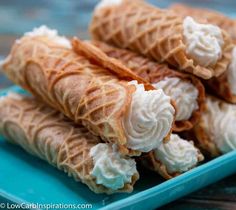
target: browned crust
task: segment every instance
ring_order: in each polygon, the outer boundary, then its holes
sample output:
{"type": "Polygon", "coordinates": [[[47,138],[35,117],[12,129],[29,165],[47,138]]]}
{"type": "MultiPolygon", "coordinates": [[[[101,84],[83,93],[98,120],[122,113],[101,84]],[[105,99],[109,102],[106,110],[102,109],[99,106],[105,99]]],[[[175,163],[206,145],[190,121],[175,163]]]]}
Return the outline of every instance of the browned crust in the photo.
{"type": "Polygon", "coordinates": [[[183,37],[183,21],[182,17],[177,15],[172,10],[163,10],[151,6],[140,0],[123,0],[121,4],[117,6],[106,7],[99,10],[100,11],[95,11],[90,27],[90,31],[94,39],[106,42],[122,48],[127,48],[140,53],[153,59],[159,62],[167,62],[171,65],[175,66],[180,69],[193,74],[204,79],[209,79],[214,76],[218,76],[225,72],[230,61],[231,57],[231,51],[233,47],[232,41],[227,33],[222,30],[222,33],[224,41],[224,45],[222,48],[222,58],[213,66],[206,68],[197,64],[187,56],[185,51],[186,47],[183,37]]]}
{"type": "Polygon", "coordinates": [[[199,106],[198,110],[194,111],[190,119],[182,121],[176,121],[173,127],[173,131],[178,132],[188,130],[193,128],[193,127],[198,121],[202,112],[203,112],[205,105],[205,90],[200,80],[190,74],[186,74],[172,70],[168,66],[164,64],[160,64],[142,56],[135,53],[131,51],[126,50],[117,48],[98,41],[92,41],[92,44],[96,46],[109,56],[117,59],[129,68],[135,73],[147,81],[151,83],[155,83],[160,81],[167,77],[178,77],[182,80],[185,80],[193,84],[197,88],[199,93],[197,101],[199,106]]]}

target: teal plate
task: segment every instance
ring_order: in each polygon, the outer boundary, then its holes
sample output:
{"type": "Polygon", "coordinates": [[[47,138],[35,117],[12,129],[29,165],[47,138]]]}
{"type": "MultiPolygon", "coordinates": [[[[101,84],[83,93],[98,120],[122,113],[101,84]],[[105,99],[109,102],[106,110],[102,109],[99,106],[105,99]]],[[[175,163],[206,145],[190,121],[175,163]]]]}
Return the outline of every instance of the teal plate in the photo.
{"type": "MultiPolygon", "coordinates": [[[[223,178],[236,172],[236,151],[224,155],[201,165],[194,169],[168,181],[165,181],[153,172],[147,172],[141,173],[141,179],[136,183],[134,192],[130,194],[125,193],[108,196],[109,195],[97,195],[90,191],[85,185],[76,182],[71,178],[67,177],[64,173],[52,167],[45,162],[30,155],[25,152],[21,148],[6,142],[3,137],[0,137],[0,202],[20,204],[27,204],[31,203],[38,204],[91,204],[94,209],[112,210],[117,209],[144,209],[151,209],[159,207],[223,178]]],[[[20,87],[15,86],[4,91],[0,92],[0,97],[10,91],[25,93],[20,87]]]]}

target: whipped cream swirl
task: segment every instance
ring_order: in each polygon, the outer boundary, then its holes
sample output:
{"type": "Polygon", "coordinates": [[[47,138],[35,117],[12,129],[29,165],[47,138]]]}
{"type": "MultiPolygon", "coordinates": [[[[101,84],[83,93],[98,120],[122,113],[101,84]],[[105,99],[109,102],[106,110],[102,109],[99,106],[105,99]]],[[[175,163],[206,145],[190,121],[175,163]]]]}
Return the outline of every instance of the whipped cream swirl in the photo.
{"type": "Polygon", "coordinates": [[[197,148],[194,147],[193,143],[186,140],[182,139],[177,135],[175,134],[171,134],[171,136],[170,141],[166,143],[162,143],[158,148],[154,150],[155,158],[165,165],[169,173],[181,173],[187,171],[195,166],[198,162],[198,152],[197,148]]]}
{"type": "Polygon", "coordinates": [[[97,5],[95,8],[95,11],[103,8],[112,6],[121,4],[122,2],[122,0],[101,0],[97,5]]]}
{"type": "Polygon", "coordinates": [[[232,53],[232,59],[227,71],[227,77],[229,84],[231,92],[235,95],[236,95],[236,47],[234,47],[232,53]]]}
{"type": "Polygon", "coordinates": [[[224,43],[224,42],[220,28],[216,26],[209,24],[200,24],[195,21],[192,17],[187,17],[184,19],[183,26],[183,33],[185,41],[185,43],[187,46],[186,52],[196,63],[197,64],[206,67],[211,66],[216,64],[218,60],[222,57],[222,47],[224,43]]]}
{"type": "MultiPolygon", "coordinates": [[[[35,37],[40,36],[44,36],[48,37],[51,41],[63,47],[70,49],[72,48],[70,41],[65,37],[63,36],[59,36],[57,30],[51,29],[44,25],[41,26],[37,28],[34,28],[33,31],[29,32],[27,32],[23,35],[26,36],[35,37]]],[[[18,42],[20,41],[19,39],[18,42]]]]}
{"type": "Polygon", "coordinates": [[[100,143],[93,147],[92,147],[90,151],[90,155],[93,159],[94,167],[91,173],[95,178],[96,176],[96,183],[104,186],[108,188],[113,190],[117,190],[123,188],[126,183],[131,183],[132,181],[132,176],[137,173],[138,173],[136,167],[136,163],[133,159],[126,157],[126,158],[121,156],[118,152],[114,144],[113,146],[104,143],[100,143]]]}
{"type": "Polygon", "coordinates": [[[136,86],[136,90],[133,94],[131,103],[130,107],[125,116],[123,120],[123,125],[127,138],[127,147],[131,149],[136,150],[143,152],[148,152],[158,147],[169,132],[172,126],[174,115],[175,110],[170,101],[170,97],[165,95],[162,89],[157,90],[145,91],[143,84],[138,84],[137,81],[132,81],[129,83],[136,86]]]}
{"type": "Polygon", "coordinates": [[[195,86],[194,86],[189,82],[179,79],[181,78],[175,77],[167,77],[157,83],[153,84],[154,87],[163,89],[163,90],[167,96],[168,94],[176,103],[176,109],[177,107],[176,116],[176,121],[187,120],[192,116],[193,111],[197,110],[198,108],[198,101],[197,103],[198,95],[198,91],[195,86]]]}
{"type": "Polygon", "coordinates": [[[208,110],[202,115],[202,118],[206,127],[205,129],[215,143],[217,147],[222,153],[226,153],[236,149],[236,105],[229,104],[225,102],[215,99],[208,97],[206,101],[208,110]]]}

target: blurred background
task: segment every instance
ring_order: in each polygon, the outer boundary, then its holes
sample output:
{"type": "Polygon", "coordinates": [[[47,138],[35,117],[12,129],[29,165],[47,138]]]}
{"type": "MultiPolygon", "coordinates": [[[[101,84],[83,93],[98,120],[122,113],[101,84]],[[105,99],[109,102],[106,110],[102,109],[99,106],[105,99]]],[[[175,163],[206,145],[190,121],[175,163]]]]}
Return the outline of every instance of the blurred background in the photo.
{"type": "MultiPolygon", "coordinates": [[[[89,37],[87,27],[91,18],[94,6],[100,1],[98,0],[0,0],[0,60],[4,58],[8,53],[12,44],[17,37],[19,37],[24,33],[32,30],[32,28],[37,27],[43,24],[47,25],[58,30],[60,34],[70,36],[76,35],[83,39],[88,39],[89,37]]],[[[164,209],[179,209],[183,210],[188,209],[236,209],[236,176],[232,176],[228,178],[199,191],[188,196],[163,208],[164,209]]],[[[185,3],[190,5],[215,9],[224,13],[229,16],[236,18],[236,0],[153,0],[146,0],[149,2],[163,8],[173,3],[185,3]]],[[[11,85],[11,83],[0,73],[0,89],[11,85]]]]}

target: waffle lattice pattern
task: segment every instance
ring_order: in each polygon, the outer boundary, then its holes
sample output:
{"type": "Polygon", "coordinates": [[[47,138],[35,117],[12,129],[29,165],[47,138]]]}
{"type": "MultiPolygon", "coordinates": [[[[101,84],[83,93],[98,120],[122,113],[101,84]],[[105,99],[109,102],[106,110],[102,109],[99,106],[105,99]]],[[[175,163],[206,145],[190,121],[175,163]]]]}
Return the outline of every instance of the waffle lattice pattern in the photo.
{"type": "Polygon", "coordinates": [[[91,148],[100,142],[98,138],[92,135],[84,128],[76,126],[70,122],[61,114],[45,106],[38,102],[31,99],[18,100],[7,98],[1,105],[0,115],[1,117],[0,125],[1,133],[3,133],[9,141],[18,144],[30,153],[45,160],[76,179],[85,183],[93,189],[96,185],[94,178],[91,177],[90,173],[93,167],[92,158],[88,155],[91,148]]]}
{"type": "Polygon", "coordinates": [[[89,154],[91,148],[101,142],[100,139],[88,132],[86,128],[76,125],[58,112],[42,104],[38,101],[32,98],[16,99],[9,97],[0,102],[0,132],[11,142],[19,145],[28,152],[44,160],[73,177],[76,181],[80,181],[84,183],[93,191],[97,193],[105,193],[110,194],[116,192],[129,192],[133,190],[133,185],[140,176],[136,173],[132,178],[132,183],[128,183],[121,189],[114,191],[96,183],[95,177],[91,176],[90,173],[94,167],[92,159],[89,154]]]}
{"type": "Polygon", "coordinates": [[[77,55],[71,50],[54,46],[51,42],[44,37],[31,38],[25,37],[19,43],[14,46],[8,63],[4,65],[5,72],[11,80],[29,90],[36,96],[54,108],[60,111],[78,124],[82,124],[90,130],[94,134],[100,136],[106,141],[117,143],[123,145],[127,142],[122,126],[122,117],[130,102],[132,94],[127,82],[119,80],[113,75],[106,70],[95,65],[88,61],[85,57],[77,55]]]}
{"type": "Polygon", "coordinates": [[[223,48],[223,57],[213,66],[206,68],[197,64],[194,60],[188,57],[186,53],[186,47],[183,36],[183,19],[170,10],[163,10],[150,6],[144,2],[139,0],[123,0],[120,6],[108,7],[95,11],[93,19],[91,23],[90,31],[94,39],[106,42],[122,48],[127,48],[137,52],[155,60],[159,62],[168,62],[169,64],[187,72],[192,73],[204,79],[208,79],[214,76],[218,76],[225,71],[230,61],[231,56],[232,44],[227,34],[223,33],[225,44],[223,48]]]}

